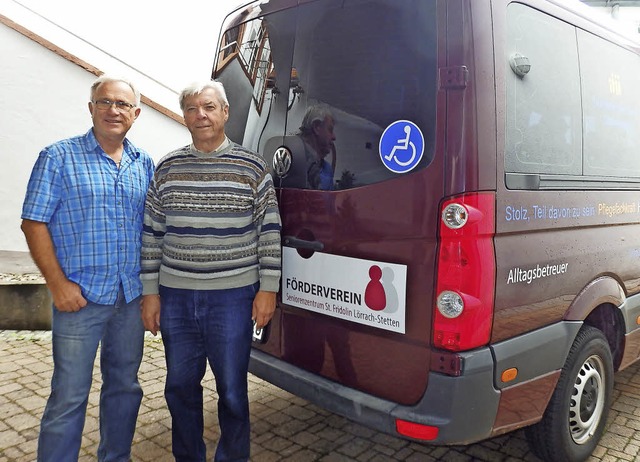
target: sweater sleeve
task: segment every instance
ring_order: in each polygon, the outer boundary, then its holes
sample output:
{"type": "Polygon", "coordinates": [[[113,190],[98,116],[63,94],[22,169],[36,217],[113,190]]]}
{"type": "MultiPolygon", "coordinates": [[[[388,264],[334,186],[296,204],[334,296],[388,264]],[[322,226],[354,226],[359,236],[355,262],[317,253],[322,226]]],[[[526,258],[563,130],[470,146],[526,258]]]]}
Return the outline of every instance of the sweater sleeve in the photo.
{"type": "Polygon", "coordinates": [[[258,183],[256,204],[255,208],[258,237],[258,251],[260,286],[260,290],[274,292],[278,292],[280,288],[281,264],[281,223],[276,195],[271,175],[265,171],[258,183]]]}
{"type": "Polygon", "coordinates": [[[166,222],[157,188],[159,174],[157,170],[148,189],[145,204],[145,208],[143,225],[141,259],[141,279],[143,286],[143,295],[158,294],[159,290],[159,271],[162,259],[163,241],[166,230],[166,222]]]}

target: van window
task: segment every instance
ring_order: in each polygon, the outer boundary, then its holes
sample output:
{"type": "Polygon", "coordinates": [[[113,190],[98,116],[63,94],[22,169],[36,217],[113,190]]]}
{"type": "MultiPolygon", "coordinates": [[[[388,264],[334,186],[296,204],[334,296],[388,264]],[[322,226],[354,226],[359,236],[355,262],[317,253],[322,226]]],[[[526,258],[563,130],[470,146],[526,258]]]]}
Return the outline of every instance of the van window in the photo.
{"type": "MultiPolygon", "coordinates": [[[[304,129],[304,115],[319,103],[330,108],[334,118],[335,154],[335,190],[374,183],[398,176],[385,168],[380,160],[378,145],[383,131],[393,121],[403,119],[411,120],[421,128],[425,137],[425,156],[418,168],[427,166],[433,157],[436,101],[436,25],[435,2],[386,0],[377,2],[355,1],[315,2],[300,8],[293,61],[304,97],[294,102],[288,111],[287,135],[300,134],[304,129]]],[[[305,188],[314,187],[306,181],[305,188]]]]}
{"type": "Polygon", "coordinates": [[[637,83],[640,73],[640,58],[632,52],[579,29],[578,41],[582,71],[582,85],[584,112],[584,174],[623,177],[640,177],[640,164],[637,159],[640,142],[640,108],[637,103],[640,99],[640,87],[637,83]]]}
{"type": "Polygon", "coordinates": [[[633,52],[524,5],[510,4],[508,14],[506,132],[505,168],[508,188],[546,187],[568,189],[638,188],[640,165],[637,161],[637,148],[640,144],[640,110],[635,102],[640,100],[640,88],[631,80],[640,74],[640,58],[633,52]],[[511,68],[511,59],[519,54],[527,59],[531,67],[527,75],[519,76],[511,68]],[[540,183],[519,183],[511,181],[510,174],[540,174],[540,183]]]}
{"type": "Polygon", "coordinates": [[[418,126],[424,138],[423,160],[410,172],[415,172],[429,165],[434,157],[437,83],[436,1],[358,0],[331,0],[304,3],[294,10],[278,11],[252,20],[226,31],[220,44],[220,54],[214,77],[224,82],[232,99],[227,132],[231,139],[261,153],[269,161],[277,148],[285,144],[293,153],[293,171],[306,176],[314,167],[296,168],[296,157],[311,159],[314,149],[325,149],[332,171],[318,171],[314,182],[305,177],[298,181],[291,172],[282,181],[274,174],[276,186],[310,189],[345,189],[381,182],[399,176],[385,167],[379,155],[380,137],[392,122],[407,120],[418,126]],[[330,123],[319,128],[321,140],[310,140],[303,135],[312,130],[304,116],[314,112],[323,118],[330,113],[330,123]]]}
{"type": "Polygon", "coordinates": [[[506,81],[507,97],[505,170],[512,173],[565,174],[578,175],[582,173],[581,152],[582,148],[581,125],[580,88],[577,47],[574,27],[531,8],[518,4],[511,4],[508,9],[507,20],[507,65],[506,81]],[[523,77],[519,77],[511,70],[509,60],[517,53],[529,59],[531,70],[523,77]]]}

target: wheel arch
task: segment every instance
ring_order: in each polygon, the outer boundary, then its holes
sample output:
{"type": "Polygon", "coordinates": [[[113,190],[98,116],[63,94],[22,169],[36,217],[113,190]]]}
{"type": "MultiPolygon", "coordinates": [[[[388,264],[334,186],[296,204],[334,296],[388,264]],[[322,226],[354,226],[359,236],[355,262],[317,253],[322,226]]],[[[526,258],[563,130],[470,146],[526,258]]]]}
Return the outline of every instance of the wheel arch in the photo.
{"type": "Polygon", "coordinates": [[[613,360],[614,370],[618,370],[622,361],[624,351],[626,330],[624,317],[619,308],[624,305],[626,298],[625,292],[617,280],[609,276],[602,276],[589,283],[576,297],[565,314],[564,320],[581,321],[585,324],[599,329],[605,336],[608,341],[613,360]]]}

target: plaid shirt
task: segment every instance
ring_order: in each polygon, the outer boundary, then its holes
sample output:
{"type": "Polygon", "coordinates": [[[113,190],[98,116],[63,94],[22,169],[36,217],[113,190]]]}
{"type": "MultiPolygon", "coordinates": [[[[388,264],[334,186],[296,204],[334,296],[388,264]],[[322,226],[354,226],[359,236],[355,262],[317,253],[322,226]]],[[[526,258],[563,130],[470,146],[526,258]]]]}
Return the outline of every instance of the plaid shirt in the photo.
{"type": "Polygon", "coordinates": [[[56,251],[57,258],[67,277],[79,285],[85,298],[97,304],[114,304],[121,283],[128,303],[141,294],[140,269],[141,234],[146,193],[154,171],[153,161],[148,154],[125,139],[120,168],[103,152],[91,129],[84,135],[62,140],[47,147],[41,152],[30,177],[21,218],[47,223],[56,251]]]}

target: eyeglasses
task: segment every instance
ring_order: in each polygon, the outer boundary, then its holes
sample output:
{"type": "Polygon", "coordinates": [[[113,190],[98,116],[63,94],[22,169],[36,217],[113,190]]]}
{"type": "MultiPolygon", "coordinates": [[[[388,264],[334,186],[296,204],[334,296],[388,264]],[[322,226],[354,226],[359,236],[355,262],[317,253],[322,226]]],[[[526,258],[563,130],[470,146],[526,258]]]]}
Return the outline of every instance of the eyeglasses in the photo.
{"type": "Polygon", "coordinates": [[[105,111],[110,109],[114,104],[117,111],[121,113],[127,112],[136,107],[135,105],[124,101],[114,101],[106,99],[102,99],[100,100],[92,101],[96,106],[100,110],[105,111]]]}

